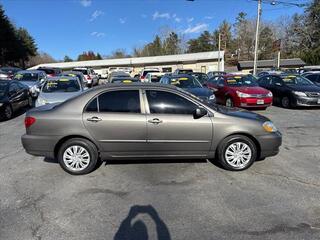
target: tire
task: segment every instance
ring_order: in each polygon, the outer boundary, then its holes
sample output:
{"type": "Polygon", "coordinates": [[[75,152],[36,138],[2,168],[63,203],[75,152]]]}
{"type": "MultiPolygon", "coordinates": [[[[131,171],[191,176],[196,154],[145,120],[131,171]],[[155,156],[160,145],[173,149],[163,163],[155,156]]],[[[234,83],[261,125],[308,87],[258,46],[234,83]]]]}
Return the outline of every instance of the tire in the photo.
{"type": "Polygon", "coordinates": [[[33,107],[33,99],[30,95],[28,98],[28,107],[31,107],[29,108],[33,107]]]}
{"type": "Polygon", "coordinates": [[[241,171],[246,169],[250,167],[256,160],[258,155],[257,151],[257,147],[253,141],[249,138],[245,136],[241,135],[233,135],[226,138],[220,143],[218,147],[217,152],[218,159],[224,169],[234,171],[241,171]],[[236,150],[240,145],[240,148],[245,147],[241,155],[241,150],[240,152],[240,158],[236,156],[235,158],[233,154],[229,154],[236,150]],[[246,154],[242,154],[244,152],[249,152],[246,154]],[[236,161],[236,162],[232,163],[232,160],[236,161]],[[242,162],[242,160],[246,160],[242,162]],[[234,157],[233,160],[232,156],[234,157]]]}
{"type": "Polygon", "coordinates": [[[234,107],[234,105],[233,101],[229,96],[226,100],[226,104],[224,104],[228,107],[234,107]]]}
{"type": "Polygon", "coordinates": [[[291,106],[290,98],[286,96],[285,96],[281,98],[281,106],[284,108],[290,108],[291,106]]]}
{"type": "Polygon", "coordinates": [[[99,161],[98,158],[98,151],[95,145],[90,141],[86,139],[78,138],[74,138],[69,140],[62,144],[58,152],[58,161],[63,170],[73,175],[82,175],[87,174],[93,171],[96,167],[99,161]],[[78,155],[80,157],[74,160],[70,158],[74,156],[73,152],[83,153],[78,155]],[[81,161],[81,155],[86,156],[88,155],[88,157],[83,157],[81,161]],[[85,166],[81,167],[80,162],[85,166]],[[69,160],[70,164],[66,164],[69,160]],[[77,168],[78,165],[78,170],[77,168]]]}
{"type": "Polygon", "coordinates": [[[2,118],[5,120],[8,120],[12,118],[13,114],[13,110],[11,105],[9,104],[5,106],[2,114],[2,118]]]}

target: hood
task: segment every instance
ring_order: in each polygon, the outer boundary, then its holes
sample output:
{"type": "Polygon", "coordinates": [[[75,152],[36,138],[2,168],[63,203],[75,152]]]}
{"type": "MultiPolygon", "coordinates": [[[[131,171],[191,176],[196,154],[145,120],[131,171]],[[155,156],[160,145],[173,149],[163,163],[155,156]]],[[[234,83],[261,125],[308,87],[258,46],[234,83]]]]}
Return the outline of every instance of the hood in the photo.
{"type": "Polygon", "coordinates": [[[211,90],[207,88],[184,88],[183,90],[187,91],[198,97],[208,97],[212,95],[213,95],[213,94],[212,90],[211,90]]]}
{"type": "Polygon", "coordinates": [[[307,85],[303,86],[295,85],[286,85],[288,88],[294,91],[310,92],[320,92],[320,87],[316,85],[307,85]]]}
{"type": "Polygon", "coordinates": [[[249,94],[262,94],[264,95],[269,93],[270,91],[264,88],[258,86],[252,87],[246,87],[242,86],[244,87],[231,87],[229,88],[235,91],[238,91],[249,94]]]}
{"type": "Polygon", "coordinates": [[[30,88],[36,85],[38,85],[39,82],[37,81],[18,81],[21,83],[29,87],[30,88]]]}
{"type": "Polygon", "coordinates": [[[267,121],[271,121],[268,118],[259,114],[249,111],[239,108],[231,108],[219,105],[217,105],[217,108],[218,112],[219,112],[226,115],[235,117],[248,119],[255,120],[263,122],[267,121]]]}
{"type": "Polygon", "coordinates": [[[6,95],[2,96],[0,94],[0,103],[3,103],[8,102],[8,97],[6,95]]]}
{"type": "Polygon", "coordinates": [[[46,100],[49,103],[56,103],[63,102],[68,99],[78,95],[82,92],[65,92],[49,93],[45,93],[41,92],[39,97],[46,100]]]}

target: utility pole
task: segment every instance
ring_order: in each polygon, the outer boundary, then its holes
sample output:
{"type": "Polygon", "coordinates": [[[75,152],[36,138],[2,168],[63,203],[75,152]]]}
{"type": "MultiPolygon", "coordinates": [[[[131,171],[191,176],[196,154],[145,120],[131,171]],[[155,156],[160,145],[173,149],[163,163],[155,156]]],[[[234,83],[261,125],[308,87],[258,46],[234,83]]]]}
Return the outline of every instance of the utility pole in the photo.
{"type": "Polygon", "coordinates": [[[253,75],[256,75],[257,71],[257,67],[258,53],[259,36],[259,27],[260,23],[261,9],[261,0],[258,0],[258,8],[257,17],[256,28],[255,41],[254,58],[254,64],[253,75]]]}
{"type": "Polygon", "coordinates": [[[218,40],[218,71],[220,71],[220,59],[221,55],[220,57],[221,45],[221,35],[219,31],[218,40]]]}

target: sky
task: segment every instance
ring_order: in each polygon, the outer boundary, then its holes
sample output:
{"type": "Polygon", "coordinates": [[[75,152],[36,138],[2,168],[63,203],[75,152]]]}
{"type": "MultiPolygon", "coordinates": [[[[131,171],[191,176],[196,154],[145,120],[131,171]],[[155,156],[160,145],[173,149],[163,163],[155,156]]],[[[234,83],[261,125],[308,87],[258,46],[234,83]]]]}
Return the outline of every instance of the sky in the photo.
{"type": "MultiPolygon", "coordinates": [[[[61,60],[66,55],[74,59],[84,51],[92,50],[106,56],[116,49],[125,49],[129,54],[134,47],[140,47],[149,42],[163,29],[172,29],[181,34],[187,39],[196,37],[205,30],[213,31],[225,19],[233,24],[238,13],[242,11],[247,13],[249,17],[255,17],[257,10],[257,2],[253,0],[196,0],[192,1],[182,0],[0,0],[0,3],[9,17],[17,26],[26,28],[35,39],[39,50],[48,53],[56,59],[61,60]]],[[[295,13],[301,13],[303,9],[293,6],[263,4],[262,20],[268,21],[277,19],[281,16],[289,16],[295,13]]],[[[281,0],[287,2],[306,2],[309,0],[281,0]]]]}

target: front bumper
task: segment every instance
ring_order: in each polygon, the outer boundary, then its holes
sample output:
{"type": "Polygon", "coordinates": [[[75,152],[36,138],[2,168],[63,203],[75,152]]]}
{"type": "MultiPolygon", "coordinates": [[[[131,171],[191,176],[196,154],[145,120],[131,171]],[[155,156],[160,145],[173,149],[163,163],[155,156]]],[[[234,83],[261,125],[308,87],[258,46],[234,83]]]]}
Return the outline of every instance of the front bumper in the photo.
{"type": "Polygon", "coordinates": [[[44,156],[50,158],[54,158],[54,149],[60,138],[59,136],[41,136],[24,134],[21,138],[22,144],[27,153],[28,153],[35,156],[44,156]]]}
{"type": "Polygon", "coordinates": [[[296,100],[295,105],[298,106],[319,106],[320,108],[320,98],[316,97],[296,97],[296,100]]]}
{"type": "Polygon", "coordinates": [[[240,106],[238,107],[249,108],[264,108],[268,107],[272,105],[272,98],[240,98],[240,106]]]}
{"type": "Polygon", "coordinates": [[[279,149],[282,143],[282,135],[278,130],[277,132],[265,134],[266,135],[258,136],[257,139],[258,140],[260,147],[260,158],[266,158],[264,157],[274,156],[278,154],[279,153],[279,149]]]}

